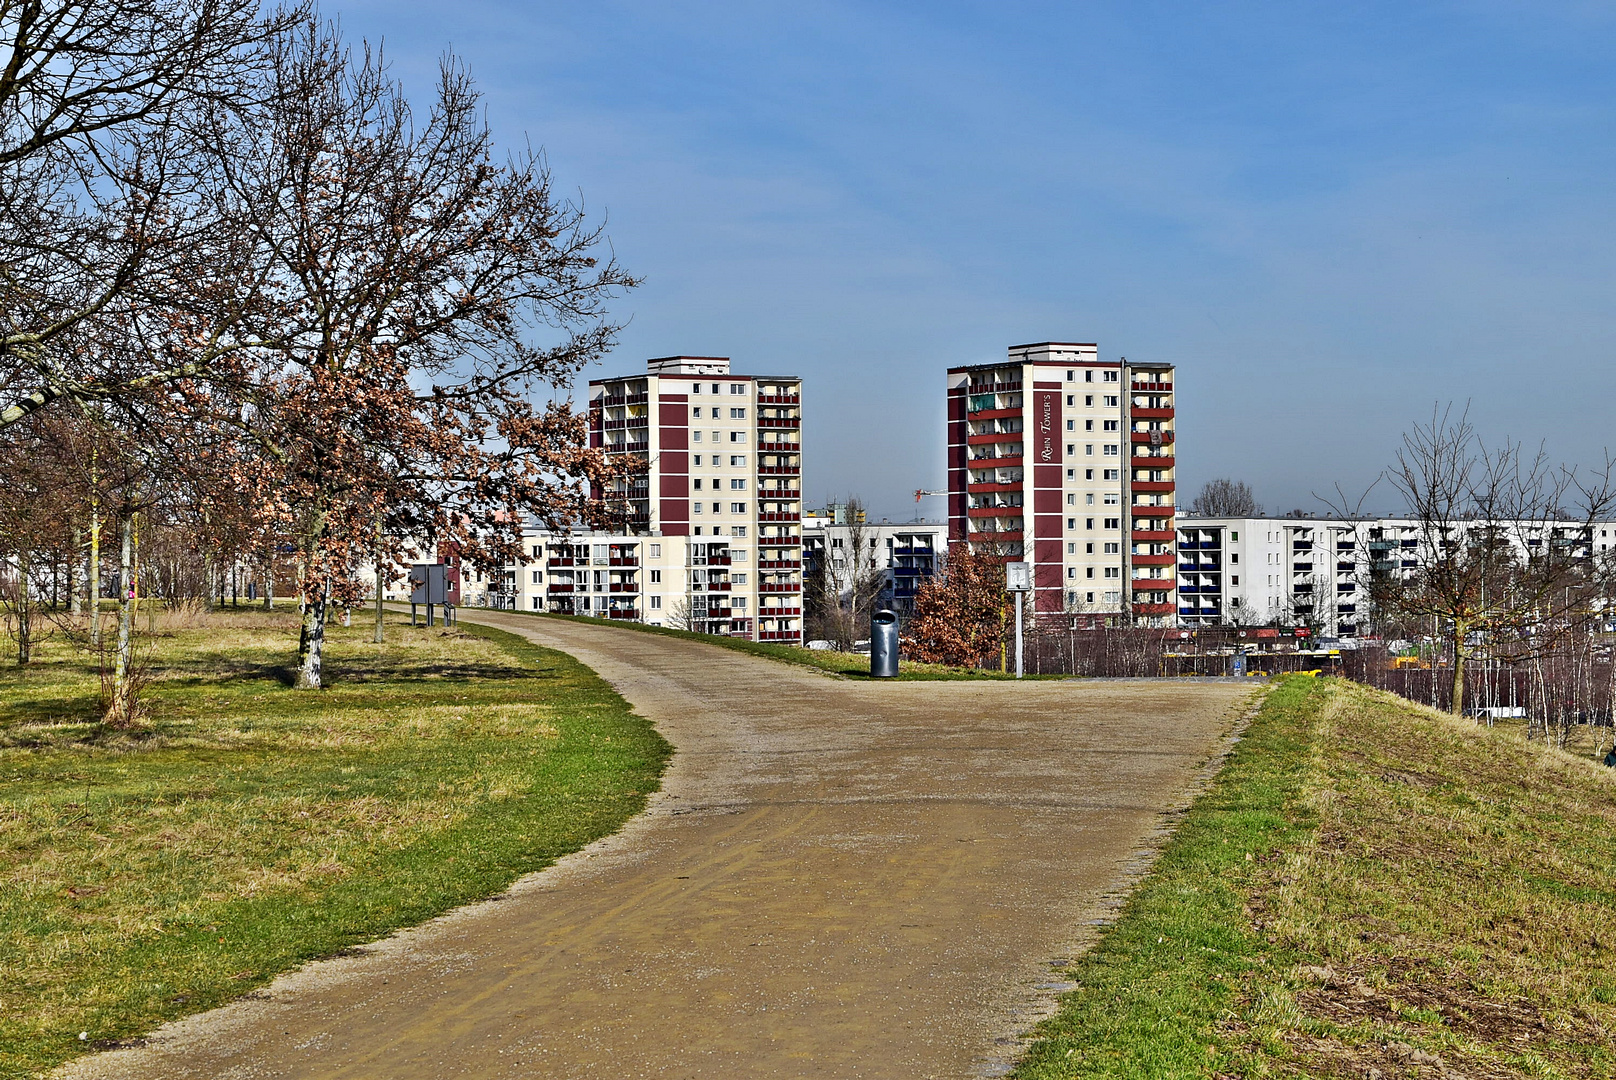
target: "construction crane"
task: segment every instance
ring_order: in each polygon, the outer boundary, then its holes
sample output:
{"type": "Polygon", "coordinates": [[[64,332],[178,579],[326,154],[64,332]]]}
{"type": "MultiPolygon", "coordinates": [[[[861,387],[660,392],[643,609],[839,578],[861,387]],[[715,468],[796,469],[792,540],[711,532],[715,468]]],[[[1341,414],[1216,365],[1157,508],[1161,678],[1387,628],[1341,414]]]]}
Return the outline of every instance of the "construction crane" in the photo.
{"type": "Polygon", "coordinates": [[[921,518],[919,507],[920,502],[924,497],[933,496],[945,496],[949,493],[945,491],[918,489],[914,493],[915,500],[917,507],[915,521],[919,522],[921,518]]]}

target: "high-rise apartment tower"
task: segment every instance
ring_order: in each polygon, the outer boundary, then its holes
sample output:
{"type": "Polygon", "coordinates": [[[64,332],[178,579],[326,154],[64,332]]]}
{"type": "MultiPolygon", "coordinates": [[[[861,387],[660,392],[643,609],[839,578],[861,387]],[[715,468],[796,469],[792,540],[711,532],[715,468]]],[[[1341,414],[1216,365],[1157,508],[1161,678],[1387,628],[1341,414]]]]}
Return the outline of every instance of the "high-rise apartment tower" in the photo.
{"type": "Polygon", "coordinates": [[[1010,347],[1005,363],[955,367],[948,371],[948,471],[950,543],[1034,564],[1034,610],[1043,614],[1063,612],[1148,625],[1169,625],[1176,613],[1173,366],[1100,360],[1095,344],[1044,342],[1010,347]]]}

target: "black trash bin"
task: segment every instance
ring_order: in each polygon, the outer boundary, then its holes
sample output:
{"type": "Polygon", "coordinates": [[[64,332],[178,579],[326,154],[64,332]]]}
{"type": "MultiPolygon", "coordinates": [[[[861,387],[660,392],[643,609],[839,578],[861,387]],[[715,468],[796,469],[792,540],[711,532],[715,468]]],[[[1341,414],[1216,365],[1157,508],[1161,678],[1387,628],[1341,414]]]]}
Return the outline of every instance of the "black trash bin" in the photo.
{"type": "Polygon", "coordinates": [[[877,678],[889,678],[898,676],[900,650],[898,616],[890,610],[881,610],[874,613],[871,618],[870,654],[871,676],[877,678]]]}

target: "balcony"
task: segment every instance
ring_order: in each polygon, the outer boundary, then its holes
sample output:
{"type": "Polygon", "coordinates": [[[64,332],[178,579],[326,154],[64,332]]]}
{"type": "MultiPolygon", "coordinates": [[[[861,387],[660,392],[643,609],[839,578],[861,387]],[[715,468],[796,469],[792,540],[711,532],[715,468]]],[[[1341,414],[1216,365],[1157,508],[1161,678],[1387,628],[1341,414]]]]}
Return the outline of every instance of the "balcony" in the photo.
{"type": "Polygon", "coordinates": [[[1022,415],[1022,410],[1018,408],[1008,408],[991,407],[982,409],[968,409],[967,416],[973,422],[1001,419],[1018,418],[1022,415]]]}
{"type": "Polygon", "coordinates": [[[1025,481],[1013,481],[1011,482],[967,482],[967,492],[974,494],[986,494],[1021,491],[1025,481]]]}
{"type": "Polygon", "coordinates": [[[634,557],[613,557],[608,560],[610,566],[617,567],[635,567],[639,566],[639,560],[634,557]]]}
{"type": "Polygon", "coordinates": [[[760,441],[758,445],[758,451],[764,453],[800,453],[801,449],[800,443],[788,442],[772,442],[760,441]]]}
{"type": "Polygon", "coordinates": [[[967,445],[1008,444],[1020,445],[1024,443],[1025,432],[1021,431],[1014,432],[995,432],[967,436],[967,445]]]}
{"type": "Polygon", "coordinates": [[[604,396],[596,403],[606,407],[614,407],[648,403],[648,394],[644,393],[626,395],[604,396]]]}
{"type": "Polygon", "coordinates": [[[801,500],[801,490],[780,488],[782,489],[762,489],[757,492],[758,498],[762,500],[801,500]]]}
{"type": "Polygon", "coordinates": [[[801,568],[802,564],[800,560],[770,560],[760,559],[757,564],[758,570],[796,570],[801,568]]]}
{"type": "Polygon", "coordinates": [[[1135,591],[1174,591],[1177,587],[1176,579],[1160,578],[1133,578],[1131,582],[1131,588],[1135,591]]]}
{"type": "Polygon", "coordinates": [[[757,516],[758,522],[771,523],[778,523],[799,522],[801,518],[800,512],[788,511],[781,511],[777,512],[760,512],[757,516]]]}
{"type": "Polygon", "coordinates": [[[569,557],[550,557],[547,562],[547,567],[571,567],[577,565],[577,561],[573,558],[569,557]]]}
{"type": "Polygon", "coordinates": [[[1135,454],[1130,460],[1130,467],[1135,468],[1156,469],[1170,469],[1175,467],[1176,459],[1173,455],[1155,456],[1142,456],[1135,454]]]}
{"type": "Polygon", "coordinates": [[[757,637],[758,641],[799,641],[801,634],[800,630],[789,629],[785,630],[759,631],[757,637]]]}
{"type": "Polygon", "coordinates": [[[762,607],[758,609],[757,614],[759,618],[793,617],[800,616],[801,612],[800,606],[783,607],[762,607]]]}
{"type": "Polygon", "coordinates": [[[1131,489],[1136,492],[1151,493],[1170,493],[1175,491],[1176,483],[1170,480],[1145,480],[1131,482],[1131,489]]]}
{"type": "Polygon", "coordinates": [[[793,406],[800,405],[800,394],[781,394],[773,395],[759,394],[756,399],[757,404],[761,406],[793,406]]]}
{"type": "Polygon", "coordinates": [[[1174,418],[1175,411],[1172,407],[1160,408],[1138,407],[1131,407],[1128,414],[1130,418],[1145,420],[1166,420],[1174,418]]]}
{"type": "Polygon", "coordinates": [[[770,594],[795,594],[801,591],[801,584],[797,582],[789,582],[787,583],[760,583],[758,587],[759,593],[770,594]]]}
{"type": "Polygon", "coordinates": [[[969,517],[976,518],[1007,517],[1024,517],[1025,506],[1008,504],[1000,506],[969,507],[967,513],[969,517]]]}
{"type": "Polygon", "coordinates": [[[800,465],[780,465],[776,466],[759,466],[757,470],[759,475],[782,476],[793,476],[800,475],[800,465]]]}
{"type": "Polygon", "coordinates": [[[801,427],[801,417],[760,417],[756,420],[759,429],[781,429],[794,430],[801,427]]]}
{"type": "Polygon", "coordinates": [[[1135,529],[1131,533],[1131,540],[1139,542],[1171,542],[1175,536],[1172,530],[1157,530],[1135,529]]]}
{"type": "Polygon", "coordinates": [[[612,593],[637,593],[640,591],[637,583],[631,582],[613,582],[608,584],[608,591],[612,593]]]}
{"type": "Polygon", "coordinates": [[[800,536],[787,535],[785,536],[765,536],[759,537],[757,542],[760,548],[771,547],[800,547],[802,542],[800,536]]]}
{"type": "Polygon", "coordinates": [[[1134,603],[1133,608],[1134,615],[1147,616],[1163,616],[1173,614],[1176,609],[1174,603],[1134,603]]]}
{"type": "Polygon", "coordinates": [[[1132,391],[1168,393],[1172,392],[1174,385],[1170,382],[1148,382],[1135,380],[1130,383],[1132,391]]]}
{"type": "Polygon", "coordinates": [[[615,444],[607,444],[602,448],[608,453],[648,453],[649,445],[648,441],[639,441],[637,442],[627,442],[615,444]]]}
{"type": "Polygon", "coordinates": [[[608,615],[609,619],[619,619],[634,620],[639,618],[639,614],[638,609],[628,608],[609,609],[608,615]]]}
{"type": "Polygon", "coordinates": [[[1160,431],[1129,431],[1130,442],[1140,444],[1146,443],[1154,445],[1171,445],[1174,441],[1174,432],[1169,430],[1160,431]]]}
{"type": "MultiPolygon", "coordinates": [[[[714,582],[710,581],[705,583],[705,589],[709,592],[729,592],[731,589],[731,583],[727,581],[714,582]]],[[[700,588],[699,584],[695,587],[700,588]]]]}
{"type": "Polygon", "coordinates": [[[548,592],[552,594],[573,594],[576,590],[576,586],[572,584],[560,584],[552,583],[548,585],[548,592]]]}
{"type": "Polygon", "coordinates": [[[970,384],[968,391],[970,395],[1009,393],[1021,391],[1023,385],[1021,381],[990,384],[983,383],[970,384]]]}
{"type": "Polygon", "coordinates": [[[1136,554],[1131,556],[1131,561],[1137,565],[1171,566],[1177,557],[1171,552],[1156,554],[1136,554]]]}

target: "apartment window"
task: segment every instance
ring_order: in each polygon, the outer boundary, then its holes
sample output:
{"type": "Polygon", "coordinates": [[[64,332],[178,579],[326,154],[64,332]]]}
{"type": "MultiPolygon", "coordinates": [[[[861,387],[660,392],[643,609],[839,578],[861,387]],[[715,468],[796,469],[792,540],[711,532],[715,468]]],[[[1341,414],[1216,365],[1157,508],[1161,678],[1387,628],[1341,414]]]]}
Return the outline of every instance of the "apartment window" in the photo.
{"type": "Polygon", "coordinates": [[[1075,421],[1070,419],[1066,420],[1066,429],[1069,431],[1075,430],[1075,421]]]}
{"type": "Polygon", "coordinates": [[[1231,586],[1238,586],[1240,582],[1239,575],[1231,575],[1231,586]]]}
{"type": "Polygon", "coordinates": [[[1086,593],[1086,602],[1093,604],[1095,597],[1095,593],[1091,591],[1086,593]]]}
{"type": "Polygon", "coordinates": [[[1084,381],[1091,383],[1094,381],[1093,376],[1093,370],[1085,370],[1085,377],[1084,381]]]}
{"type": "Polygon", "coordinates": [[[699,478],[693,479],[693,490],[699,491],[703,489],[703,481],[699,478]]]}
{"type": "Polygon", "coordinates": [[[693,417],[698,419],[702,417],[702,407],[694,407],[692,410],[693,417]]]}
{"type": "Polygon", "coordinates": [[[737,573],[731,575],[731,580],[733,584],[739,585],[743,585],[747,583],[747,573],[737,573]]]}
{"type": "Polygon", "coordinates": [[[702,431],[692,431],[692,440],[696,442],[702,441],[702,431]]]}
{"type": "Polygon", "coordinates": [[[1067,547],[1067,554],[1076,554],[1076,546],[1075,542],[1068,542],[1067,547]]]}
{"type": "Polygon", "coordinates": [[[1092,555],[1095,551],[1093,542],[1089,542],[1085,544],[1085,554],[1092,555]]]}
{"type": "Polygon", "coordinates": [[[1074,406],[1075,402],[1075,395],[1066,395],[1066,405],[1070,407],[1074,406]]]}
{"type": "Polygon", "coordinates": [[[734,610],[741,611],[746,610],[748,598],[743,596],[731,597],[731,605],[734,610]]]}
{"type": "MultiPolygon", "coordinates": [[[[693,464],[696,466],[700,466],[703,464],[702,455],[698,454],[693,456],[693,464]]],[[[699,487],[699,480],[698,485],[699,487]]]]}
{"type": "Polygon", "coordinates": [[[730,504],[730,511],[734,514],[745,514],[747,504],[743,502],[735,502],[730,504]]]}
{"type": "Polygon", "coordinates": [[[700,382],[692,385],[692,393],[698,395],[702,392],[700,382]]]}
{"type": "Polygon", "coordinates": [[[1087,493],[1085,496],[1085,505],[1093,505],[1095,500],[1093,493],[1087,493]]]}
{"type": "Polygon", "coordinates": [[[711,393],[716,394],[720,393],[720,384],[711,384],[711,393]]]}
{"type": "Polygon", "coordinates": [[[1102,381],[1110,383],[1119,381],[1119,373],[1114,370],[1109,370],[1104,372],[1102,381]]]}
{"type": "Polygon", "coordinates": [[[1116,420],[1104,420],[1104,430],[1109,431],[1120,431],[1120,421],[1116,420]]]}
{"type": "Polygon", "coordinates": [[[1239,535],[1237,531],[1231,531],[1230,536],[1231,542],[1238,542],[1239,538],[1239,535]]]}
{"type": "Polygon", "coordinates": [[[649,579],[652,584],[661,583],[661,570],[657,569],[653,569],[649,571],[649,579]]]}
{"type": "MultiPolygon", "coordinates": [[[[693,514],[702,514],[704,504],[700,501],[696,501],[692,503],[693,514]]],[[[698,527],[698,535],[700,531],[698,527]]]]}
{"type": "Polygon", "coordinates": [[[744,490],[746,486],[746,482],[745,479],[736,478],[730,480],[730,488],[733,490],[744,490]]]}
{"type": "Polygon", "coordinates": [[[730,465],[733,467],[744,467],[746,464],[746,457],[743,455],[731,455],[730,460],[730,465]]]}
{"type": "Polygon", "coordinates": [[[1116,517],[1104,518],[1104,529],[1120,529],[1120,518],[1116,517]]]}
{"type": "MultiPolygon", "coordinates": [[[[748,561],[748,553],[746,549],[731,549],[730,554],[733,562],[738,563],[744,563],[748,561]]],[[[740,536],[745,536],[745,531],[744,527],[738,527],[735,531],[735,535],[740,536]]]]}
{"type": "Polygon", "coordinates": [[[746,414],[745,408],[730,408],[730,418],[735,419],[744,419],[746,414]]]}
{"type": "Polygon", "coordinates": [[[1075,444],[1066,444],[1066,452],[1067,456],[1073,456],[1075,453],[1075,444]]]}
{"type": "Polygon", "coordinates": [[[532,557],[536,559],[542,556],[542,545],[536,544],[532,546],[532,557]]]}
{"type": "Polygon", "coordinates": [[[1105,395],[1104,400],[1105,405],[1109,407],[1118,407],[1120,403],[1119,395],[1105,395]]]}
{"type": "Polygon", "coordinates": [[[650,549],[649,553],[651,557],[660,557],[661,553],[661,544],[649,544],[650,549]]]}
{"type": "MultiPolygon", "coordinates": [[[[741,431],[735,431],[730,433],[730,441],[733,443],[742,443],[746,442],[746,433],[741,431]]],[[[715,433],[715,441],[717,438],[717,433],[715,433]]]]}
{"type": "Polygon", "coordinates": [[[1104,479],[1109,480],[1116,480],[1120,479],[1120,469],[1106,469],[1104,472],[1104,479]]]}
{"type": "Polygon", "coordinates": [[[1076,567],[1067,567],[1067,578],[1076,578],[1076,567]]]}
{"type": "Polygon", "coordinates": [[[1107,444],[1104,448],[1104,452],[1105,456],[1118,456],[1119,448],[1117,444],[1107,444]]]}
{"type": "Polygon", "coordinates": [[[1120,578],[1120,567],[1104,567],[1104,576],[1107,578],[1120,578]]]}
{"type": "MultiPolygon", "coordinates": [[[[712,504],[712,513],[718,514],[722,512],[722,504],[718,501],[714,501],[712,504]]],[[[719,535],[716,529],[714,535],[719,535]]]]}
{"type": "Polygon", "coordinates": [[[1094,518],[1085,518],[1085,528],[1089,530],[1093,530],[1095,526],[1094,524],[1095,520],[1094,518]]]}
{"type": "Polygon", "coordinates": [[[1094,479],[1094,470],[1091,468],[1084,470],[1085,474],[1083,479],[1091,481],[1094,479]]]}
{"type": "Polygon", "coordinates": [[[1086,407],[1092,407],[1094,404],[1094,395],[1085,395],[1084,400],[1086,407]]]}
{"type": "Polygon", "coordinates": [[[843,538],[833,537],[831,543],[832,549],[841,549],[844,545],[843,538]]]}
{"type": "MultiPolygon", "coordinates": [[[[732,535],[736,537],[745,537],[747,534],[747,526],[735,526],[732,530],[732,535]]],[[[745,551],[736,553],[735,558],[744,561],[745,555],[745,551]]]]}
{"type": "Polygon", "coordinates": [[[653,595],[649,599],[649,608],[655,610],[661,609],[661,597],[653,595]]]}
{"type": "Polygon", "coordinates": [[[1094,578],[1095,574],[1095,571],[1093,567],[1088,567],[1086,570],[1086,577],[1090,579],[1094,578]]]}
{"type": "Polygon", "coordinates": [[[1070,480],[1075,478],[1075,469],[1069,468],[1066,471],[1066,478],[1070,480]]]}
{"type": "Polygon", "coordinates": [[[1238,553],[1231,553],[1230,559],[1231,565],[1238,564],[1239,558],[1238,553]]]}
{"type": "Polygon", "coordinates": [[[744,395],[746,392],[746,384],[730,384],[730,393],[733,395],[744,395]]]}
{"type": "Polygon", "coordinates": [[[1105,495],[1104,501],[1106,505],[1119,505],[1120,501],[1120,495],[1113,493],[1109,493],[1105,495]]]}
{"type": "Polygon", "coordinates": [[[542,603],[542,598],[536,595],[532,597],[532,606],[533,610],[540,610],[542,603]]]}
{"type": "MultiPolygon", "coordinates": [[[[1094,430],[1094,422],[1091,418],[1085,421],[1085,430],[1091,431],[1094,430]]],[[[1073,421],[1068,421],[1069,428],[1073,421]]]]}
{"type": "Polygon", "coordinates": [[[1109,554],[1120,554],[1120,543],[1116,542],[1106,542],[1103,547],[1104,553],[1109,554]]]}
{"type": "Polygon", "coordinates": [[[1066,527],[1069,529],[1075,529],[1075,518],[1068,518],[1066,527]]]}
{"type": "Polygon", "coordinates": [[[533,571],[531,575],[532,584],[539,584],[541,581],[541,571],[533,571]]]}
{"type": "Polygon", "coordinates": [[[1085,444],[1085,456],[1092,456],[1094,452],[1093,444],[1085,444]]]}
{"type": "Polygon", "coordinates": [[[1075,505],[1075,494],[1069,492],[1066,497],[1067,505],[1075,505]]]}
{"type": "Polygon", "coordinates": [[[1074,381],[1075,373],[1074,371],[1070,369],[1066,371],[1066,381],[1074,381]]]}

